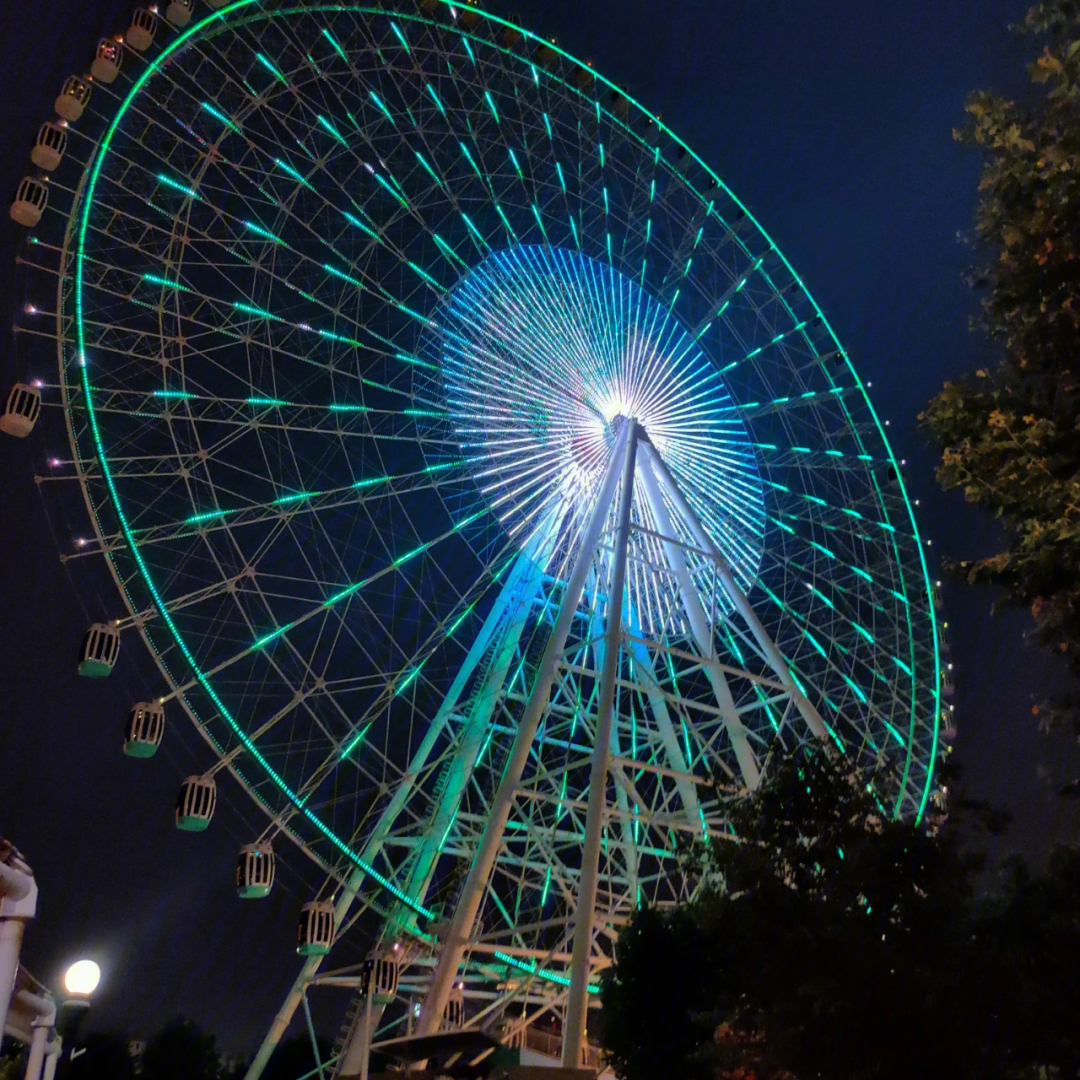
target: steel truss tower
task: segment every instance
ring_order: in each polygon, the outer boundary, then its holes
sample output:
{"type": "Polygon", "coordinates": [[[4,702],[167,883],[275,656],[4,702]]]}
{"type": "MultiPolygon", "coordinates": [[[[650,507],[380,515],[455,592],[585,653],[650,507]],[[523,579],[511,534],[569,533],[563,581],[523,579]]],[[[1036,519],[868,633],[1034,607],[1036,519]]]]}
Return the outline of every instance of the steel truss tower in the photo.
{"type": "MultiPolygon", "coordinates": [[[[676,836],[728,843],[726,802],[756,788],[773,760],[773,748],[747,730],[747,714],[767,714],[782,749],[828,737],[815,704],[804,695],[722,554],[690,506],[644,429],[633,417],[616,416],[604,480],[576,538],[566,582],[544,582],[537,559],[561,524],[552,514],[539,525],[520,556],[429,733],[430,744],[448,727],[455,749],[434,809],[417,841],[403,890],[423,905],[441,853],[467,862],[467,874],[435,936],[434,949],[410,947],[405,985],[423,998],[415,1034],[436,1033],[455,985],[484,1003],[474,1023],[516,1006],[519,1029],[549,1012],[563,1019],[563,1065],[574,1068],[583,1058],[588,1003],[599,972],[609,965],[613,939],[641,899],[644,882],[651,897],[666,904],[688,898],[697,883],[683,873],[676,836]],[[626,586],[635,537],[654,541],[644,570],[674,583],[673,609],[665,612],[660,632],[643,628],[626,586]],[[484,815],[462,813],[463,796],[501,714],[514,720],[499,778],[484,815]],[[515,672],[524,628],[539,617],[551,624],[527,694],[515,672]],[[687,563],[690,555],[709,565],[711,588],[701,590],[687,563]],[[506,908],[509,894],[530,914],[527,923],[506,908]],[[557,916],[548,902],[553,888],[562,900],[557,916]],[[685,626],[689,631],[673,635],[662,627],[685,626]]],[[[399,829],[409,796],[403,787],[387,809],[364,858],[373,860],[399,829]]],[[[309,960],[278,1017],[254,1074],[283,1031],[319,964],[309,960]]],[[[357,1023],[339,1058],[338,1075],[351,1075],[363,1029],[357,1023]]],[[[388,934],[418,931],[415,912],[405,907],[387,921],[388,934]]],[[[337,921],[345,921],[356,891],[348,889],[338,901],[337,921]]],[[[409,771],[423,771],[425,746],[409,771]]]]}

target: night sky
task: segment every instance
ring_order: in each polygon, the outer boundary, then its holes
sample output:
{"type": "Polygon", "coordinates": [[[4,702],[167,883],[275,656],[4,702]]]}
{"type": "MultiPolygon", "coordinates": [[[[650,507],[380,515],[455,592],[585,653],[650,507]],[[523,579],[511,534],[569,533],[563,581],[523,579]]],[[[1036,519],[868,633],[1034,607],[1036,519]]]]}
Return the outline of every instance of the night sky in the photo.
{"type": "MultiPolygon", "coordinates": [[[[1021,95],[1034,46],[1006,31],[1028,6],[1023,0],[922,0],[868,4],[863,0],[676,0],[515,0],[513,7],[492,0],[492,9],[551,36],[662,116],[718,172],[776,240],[818,301],[871,389],[906,471],[934,557],[988,553],[994,541],[994,524],[935,489],[932,453],[917,428],[916,416],[943,380],[992,357],[983,338],[967,329],[975,304],[962,278],[973,252],[958,237],[971,227],[980,160],[952,140],[968,90],[986,86],[1021,95]]],[[[210,763],[190,726],[175,711],[159,756],[145,763],[121,755],[121,725],[130,703],[162,692],[156,670],[132,636],[111,679],[99,683],[75,676],[77,644],[88,623],[121,613],[121,604],[101,566],[82,559],[59,563],[85,525],[76,491],[34,481],[50,455],[68,456],[58,415],[30,440],[0,436],[0,688],[0,833],[18,845],[35,869],[41,892],[38,919],[29,929],[23,958],[33,973],[58,988],[64,964],[82,954],[98,960],[105,973],[95,1003],[94,1024],[146,1035],[177,1012],[194,1017],[233,1049],[255,1048],[295,973],[294,919],[318,880],[295,847],[283,850],[274,894],[258,904],[235,898],[234,853],[262,828],[253,804],[230,780],[223,783],[213,827],[202,836],[176,832],[171,811],[179,781],[210,763]]],[[[946,581],[945,592],[957,686],[958,743],[967,793],[1008,805],[1016,821],[998,847],[1042,859],[1055,841],[1076,841],[1080,812],[1056,790],[1080,771],[1080,755],[1071,739],[1040,736],[1030,708],[1062,676],[1051,660],[1023,644],[1023,616],[988,618],[994,594],[946,581]]],[[[28,168],[31,143],[66,75],[85,70],[98,37],[124,29],[131,4],[114,0],[7,0],[0,43],[0,191],[11,193],[28,168]]],[[[0,291],[6,325],[27,300],[14,269],[19,229],[4,214],[0,226],[0,291]]],[[[315,1003],[320,1026],[334,1035],[346,997],[325,990],[315,1003]]],[[[4,337],[0,390],[13,382],[11,333],[4,337]]],[[[55,365],[31,374],[55,382],[55,365]]]]}

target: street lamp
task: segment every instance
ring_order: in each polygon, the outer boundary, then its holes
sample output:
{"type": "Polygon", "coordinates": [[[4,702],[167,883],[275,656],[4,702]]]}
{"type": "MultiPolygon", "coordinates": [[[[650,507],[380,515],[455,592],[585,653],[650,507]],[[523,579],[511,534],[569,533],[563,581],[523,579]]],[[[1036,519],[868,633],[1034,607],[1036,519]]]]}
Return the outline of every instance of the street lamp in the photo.
{"type": "Polygon", "coordinates": [[[73,1046],[83,1036],[90,1007],[90,996],[98,986],[100,979],[100,968],[94,961],[83,959],[71,964],[64,974],[63,981],[65,989],[69,995],[60,1008],[56,1026],[66,1052],[62,1060],[69,1061],[78,1055],[73,1046]]]}

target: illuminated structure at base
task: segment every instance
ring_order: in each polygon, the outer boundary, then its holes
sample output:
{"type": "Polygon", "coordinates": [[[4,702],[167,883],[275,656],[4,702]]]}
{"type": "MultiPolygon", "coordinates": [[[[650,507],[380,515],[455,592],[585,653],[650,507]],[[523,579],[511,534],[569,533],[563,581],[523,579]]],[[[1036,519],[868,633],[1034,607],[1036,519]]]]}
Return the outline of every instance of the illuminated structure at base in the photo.
{"type": "Polygon", "coordinates": [[[61,404],[72,454],[52,467],[82,486],[93,530],[71,554],[104,553],[125,607],[86,636],[86,671],[109,676],[125,640],[139,636],[155,657],[164,684],[158,700],[134,704],[127,752],[149,758],[183,713],[205,741],[207,771],[184,781],[175,821],[193,832],[212,824],[220,773],[231,773],[265,813],[265,830],[240,852],[236,885],[242,898],[267,896],[292,840],[325,879],[300,921],[301,971],[251,1072],[256,1076],[331,954],[338,984],[362,983],[355,959],[374,945],[373,977],[391,1003],[350,1011],[335,1069],[356,1072],[369,1026],[430,1031],[447,1022],[515,1034],[555,1014],[564,1023],[567,1061],[577,1061],[589,995],[619,927],[637,903],[675,903],[695,890],[679,856],[686,841],[724,842],[729,807],[796,746],[823,739],[863,767],[885,814],[919,817],[932,797],[941,712],[937,622],[917,525],[895,460],[865,387],[800,279],[737,198],[657,118],[553,45],[496,18],[434,0],[395,13],[358,4],[242,0],[141,12],[125,45],[106,39],[96,56],[109,88],[75,77],[56,104],[69,126],[43,134],[55,182],[33,178],[17,213],[38,220],[26,251],[28,341],[55,308],[60,378],[49,384],[42,356],[28,351],[7,427],[22,435],[61,404]]]}

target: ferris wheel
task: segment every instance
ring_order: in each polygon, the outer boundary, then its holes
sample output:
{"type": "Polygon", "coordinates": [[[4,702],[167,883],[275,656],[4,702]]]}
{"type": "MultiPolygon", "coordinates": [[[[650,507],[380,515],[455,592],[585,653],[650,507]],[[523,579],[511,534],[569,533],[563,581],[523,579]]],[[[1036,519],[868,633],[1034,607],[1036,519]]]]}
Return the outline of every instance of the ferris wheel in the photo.
{"type": "MultiPolygon", "coordinates": [[[[139,638],[155,657],[164,689],[131,711],[124,749],[148,757],[182,714],[205,740],[207,770],[181,784],[176,824],[197,831],[211,822],[219,774],[230,773],[266,813],[266,830],[240,853],[240,895],[266,896],[285,839],[324,870],[326,887],[301,913],[300,952],[307,958],[250,1075],[257,1076],[342,926],[354,926],[389,952],[372,969],[386,1023],[429,1035],[448,1023],[515,1034],[544,1016],[560,1018],[564,1064],[582,1060],[588,1006],[617,930],[639,904],[675,904],[698,886],[682,858],[687,841],[728,837],[728,810],[799,746],[826,744],[861,768],[884,814],[919,818],[931,798],[950,689],[923,547],[899,466],[863,383],[801,280],[734,193],[655,116],[558,46],[491,14],[438,0],[387,6],[276,0],[178,0],[137,11],[123,36],[101,40],[89,74],[70,78],[40,134],[11,216],[30,228],[24,262],[55,290],[27,304],[27,320],[55,313],[59,378],[30,353],[0,428],[27,435],[45,405],[62,408],[75,473],[121,601],[115,621],[93,625],[82,644],[81,672],[108,675],[124,638],[139,638]]],[[[345,1038],[336,1069],[348,1076],[359,1035],[345,1038]]]]}

